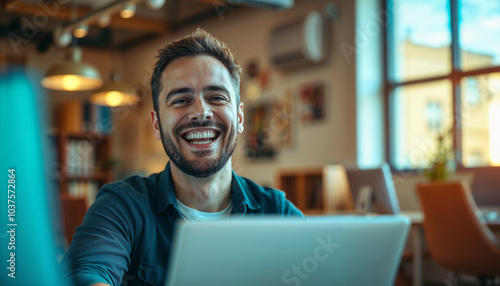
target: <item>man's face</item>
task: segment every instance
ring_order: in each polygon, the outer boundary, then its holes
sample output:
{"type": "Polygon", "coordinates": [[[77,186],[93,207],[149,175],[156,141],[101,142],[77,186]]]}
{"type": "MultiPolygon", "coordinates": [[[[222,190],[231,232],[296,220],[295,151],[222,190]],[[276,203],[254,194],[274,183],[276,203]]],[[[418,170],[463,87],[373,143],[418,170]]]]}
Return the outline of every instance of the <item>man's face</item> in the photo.
{"type": "Polygon", "coordinates": [[[207,177],[221,170],[227,163],[235,149],[238,137],[243,130],[243,104],[241,103],[237,106],[234,88],[228,71],[222,63],[213,57],[204,55],[179,58],[170,63],[162,73],[162,88],[158,96],[159,114],[152,110],[151,117],[156,138],[161,139],[166,153],[175,165],[186,174],[197,177],[207,177]]]}

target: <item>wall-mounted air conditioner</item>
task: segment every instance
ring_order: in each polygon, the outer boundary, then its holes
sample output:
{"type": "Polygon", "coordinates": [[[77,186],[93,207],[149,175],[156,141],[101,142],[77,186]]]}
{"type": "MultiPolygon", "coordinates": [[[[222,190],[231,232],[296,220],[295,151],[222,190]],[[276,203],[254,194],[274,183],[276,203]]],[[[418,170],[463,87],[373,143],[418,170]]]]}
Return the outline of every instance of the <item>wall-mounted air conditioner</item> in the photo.
{"type": "Polygon", "coordinates": [[[270,60],[276,67],[284,69],[310,65],[322,62],[326,57],[326,45],[325,20],[319,12],[314,11],[309,13],[303,18],[293,22],[275,28],[271,34],[270,43],[270,60]]]}

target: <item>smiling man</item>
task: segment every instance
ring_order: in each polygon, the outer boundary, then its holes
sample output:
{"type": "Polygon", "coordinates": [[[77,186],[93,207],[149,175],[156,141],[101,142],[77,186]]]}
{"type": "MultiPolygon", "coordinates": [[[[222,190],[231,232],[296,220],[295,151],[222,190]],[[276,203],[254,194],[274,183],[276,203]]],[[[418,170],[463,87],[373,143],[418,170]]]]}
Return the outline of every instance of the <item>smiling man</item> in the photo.
{"type": "Polygon", "coordinates": [[[304,216],[301,212],[285,198],[284,193],[274,189],[262,187],[248,179],[236,175],[232,169],[231,157],[236,147],[239,135],[243,132],[244,115],[243,104],[240,100],[239,89],[241,68],[235,61],[231,51],[222,43],[203,30],[198,29],[191,35],[167,44],[159,53],[151,81],[154,110],[150,111],[151,120],[156,139],[161,141],[170,160],[163,171],[145,178],[136,176],[106,185],[100,190],[95,202],[87,212],[82,226],[78,228],[71,245],[62,262],[75,285],[164,285],[175,223],[180,219],[209,221],[223,219],[228,217],[261,214],[276,214],[284,216],[304,216]]]}

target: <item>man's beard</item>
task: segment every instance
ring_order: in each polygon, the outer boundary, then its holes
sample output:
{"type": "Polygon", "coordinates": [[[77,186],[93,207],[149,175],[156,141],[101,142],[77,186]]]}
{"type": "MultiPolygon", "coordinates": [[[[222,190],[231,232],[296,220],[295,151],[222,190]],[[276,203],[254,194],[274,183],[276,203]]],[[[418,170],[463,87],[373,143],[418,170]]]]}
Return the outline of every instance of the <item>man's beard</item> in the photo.
{"type": "MultiPolygon", "coordinates": [[[[237,144],[238,136],[233,128],[231,129],[226,146],[224,146],[222,151],[218,158],[212,159],[201,159],[189,160],[182,154],[169,135],[165,134],[159,121],[159,127],[163,146],[165,151],[172,162],[183,172],[191,176],[198,177],[208,177],[218,172],[224,167],[231,157],[237,144]]],[[[184,129],[188,128],[207,127],[213,127],[217,126],[223,132],[218,136],[217,140],[223,140],[222,135],[224,135],[227,130],[226,126],[206,120],[202,122],[194,122],[179,126],[174,131],[175,135],[179,141],[184,139],[180,137],[180,132],[184,129]]],[[[205,150],[195,151],[195,155],[204,155],[213,151],[205,150]]]]}

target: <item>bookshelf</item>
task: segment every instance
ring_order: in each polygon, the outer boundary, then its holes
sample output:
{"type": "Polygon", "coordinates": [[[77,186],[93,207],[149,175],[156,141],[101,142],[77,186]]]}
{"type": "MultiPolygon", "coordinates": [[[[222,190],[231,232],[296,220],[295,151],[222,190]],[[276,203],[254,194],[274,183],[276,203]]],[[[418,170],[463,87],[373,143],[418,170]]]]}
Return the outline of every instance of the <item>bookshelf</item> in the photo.
{"type": "Polygon", "coordinates": [[[278,171],[277,177],[278,189],[285,191],[288,200],[295,204],[300,210],[306,213],[317,212],[321,212],[323,203],[322,201],[323,197],[322,178],[322,168],[304,168],[282,169],[278,171]]]}
{"type": "Polygon", "coordinates": [[[345,169],[340,165],[326,165],[318,167],[291,168],[279,169],[276,176],[277,188],[284,191],[288,199],[303,212],[308,215],[321,214],[337,211],[353,210],[352,198],[350,192],[349,185],[345,169]]]}
{"type": "Polygon", "coordinates": [[[52,135],[56,146],[57,159],[56,176],[58,181],[60,194],[62,197],[85,198],[87,207],[92,204],[99,189],[105,184],[113,180],[112,172],[106,167],[111,154],[111,138],[98,132],[83,132],[79,133],[73,132],[59,132],[52,135]]]}

